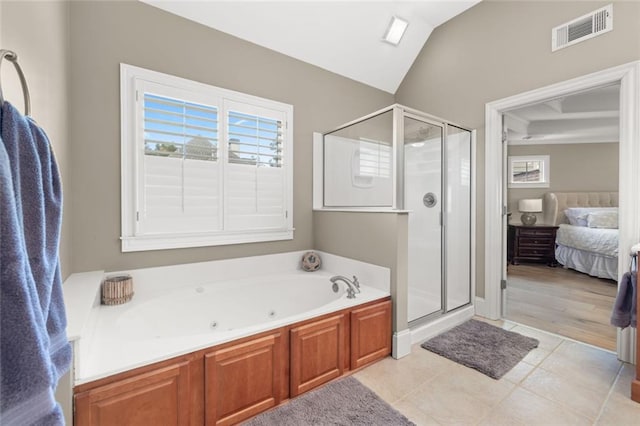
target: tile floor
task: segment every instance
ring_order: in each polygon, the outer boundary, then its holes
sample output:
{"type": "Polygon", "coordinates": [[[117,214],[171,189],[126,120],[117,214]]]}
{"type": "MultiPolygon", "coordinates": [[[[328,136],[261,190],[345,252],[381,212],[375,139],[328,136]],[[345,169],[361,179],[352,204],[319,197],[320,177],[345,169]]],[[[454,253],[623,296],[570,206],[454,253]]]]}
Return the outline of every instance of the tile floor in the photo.
{"type": "Polygon", "coordinates": [[[544,332],[507,321],[486,321],[540,340],[539,347],[530,352],[523,360],[500,380],[496,380],[414,345],[411,354],[399,360],[388,358],[356,373],[355,377],[418,425],[552,425],[585,425],[640,426],[640,404],[630,400],[630,385],[635,372],[635,366],[617,361],[615,354],[544,332]]]}

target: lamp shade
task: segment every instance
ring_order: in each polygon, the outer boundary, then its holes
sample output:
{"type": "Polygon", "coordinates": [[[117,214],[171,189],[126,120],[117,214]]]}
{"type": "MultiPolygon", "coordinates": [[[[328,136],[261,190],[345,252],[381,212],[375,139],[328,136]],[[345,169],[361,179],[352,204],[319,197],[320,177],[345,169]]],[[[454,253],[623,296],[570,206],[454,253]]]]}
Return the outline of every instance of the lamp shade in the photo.
{"type": "Polygon", "coordinates": [[[538,212],[542,212],[542,199],[523,199],[518,201],[518,210],[521,212],[531,212],[529,213],[538,212]]]}

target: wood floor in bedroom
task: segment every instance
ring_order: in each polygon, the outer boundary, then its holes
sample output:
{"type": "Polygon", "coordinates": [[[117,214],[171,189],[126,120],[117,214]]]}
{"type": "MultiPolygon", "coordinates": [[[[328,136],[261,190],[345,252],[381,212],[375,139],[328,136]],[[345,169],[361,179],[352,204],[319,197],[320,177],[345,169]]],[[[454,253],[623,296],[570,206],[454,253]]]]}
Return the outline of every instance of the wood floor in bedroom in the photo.
{"type": "Polygon", "coordinates": [[[610,350],[616,351],[616,328],[608,324],[616,294],[617,286],[614,281],[596,278],[559,266],[554,268],[543,265],[531,264],[522,264],[518,265],[509,265],[507,277],[507,312],[506,319],[610,350]]]}

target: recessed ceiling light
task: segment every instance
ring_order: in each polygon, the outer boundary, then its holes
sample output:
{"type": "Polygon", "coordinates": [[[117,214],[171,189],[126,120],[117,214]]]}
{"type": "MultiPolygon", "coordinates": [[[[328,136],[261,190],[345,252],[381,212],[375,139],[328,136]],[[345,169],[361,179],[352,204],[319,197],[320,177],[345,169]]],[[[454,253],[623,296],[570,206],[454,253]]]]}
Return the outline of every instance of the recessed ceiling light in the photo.
{"type": "Polygon", "coordinates": [[[393,16],[387,29],[384,36],[383,41],[387,42],[393,45],[397,46],[402,38],[408,26],[408,22],[407,21],[396,16],[393,16]]]}

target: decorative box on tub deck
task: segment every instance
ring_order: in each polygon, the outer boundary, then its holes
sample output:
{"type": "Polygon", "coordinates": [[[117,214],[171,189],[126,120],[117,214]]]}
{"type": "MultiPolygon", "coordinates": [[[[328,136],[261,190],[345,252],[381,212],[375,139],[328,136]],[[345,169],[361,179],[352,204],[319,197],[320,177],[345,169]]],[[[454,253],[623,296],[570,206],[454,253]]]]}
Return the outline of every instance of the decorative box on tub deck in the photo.
{"type": "Polygon", "coordinates": [[[119,305],[127,302],[131,300],[134,294],[133,287],[133,281],[130,275],[121,275],[106,278],[102,284],[101,300],[103,305],[119,305]]]}

